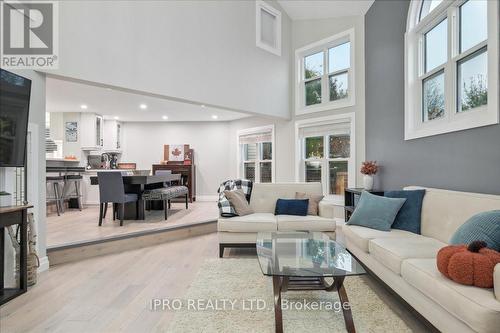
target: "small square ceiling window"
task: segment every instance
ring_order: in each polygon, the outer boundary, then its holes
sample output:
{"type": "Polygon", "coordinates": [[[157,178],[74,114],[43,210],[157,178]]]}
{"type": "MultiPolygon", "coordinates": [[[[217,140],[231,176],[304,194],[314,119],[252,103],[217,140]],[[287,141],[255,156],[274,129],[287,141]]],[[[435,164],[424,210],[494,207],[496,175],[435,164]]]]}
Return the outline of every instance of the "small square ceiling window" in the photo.
{"type": "Polygon", "coordinates": [[[281,12],[266,3],[262,1],[256,1],[256,45],[261,48],[274,54],[281,56],[281,12]]]}

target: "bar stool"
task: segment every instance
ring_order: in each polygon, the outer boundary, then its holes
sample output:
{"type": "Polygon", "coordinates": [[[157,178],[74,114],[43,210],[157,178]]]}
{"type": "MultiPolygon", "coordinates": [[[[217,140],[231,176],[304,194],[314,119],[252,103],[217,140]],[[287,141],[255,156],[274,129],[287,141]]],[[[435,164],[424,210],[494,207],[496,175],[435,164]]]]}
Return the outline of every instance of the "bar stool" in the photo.
{"type": "Polygon", "coordinates": [[[62,176],[47,176],[46,179],[46,183],[51,186],[53,187],[54,192],[54,196],[47,196],[46,201],[46,203],[56,203],[57,215],[60,216],[60,214],[64,212],[64,201],[61,190],[60,183],[64,184],[64,177],[62,176]]]}
{"type": "Polygon", "coordinates": [[[77,201],[78,208],[81,212],[82,208],[82,203],[81,201],[82,195],[80,190],[81,186],[81,181],[83,180],[83,176],[79,175],[65,175],[64,178],[63,197],[63,201],[67,199],[76,199],[77,201]],[[71,183],[74,183],[74,189],[71,189],[71,183]],[[69,192],[68,190],[67,192],[68,188],[69,186],[69,192]]]}

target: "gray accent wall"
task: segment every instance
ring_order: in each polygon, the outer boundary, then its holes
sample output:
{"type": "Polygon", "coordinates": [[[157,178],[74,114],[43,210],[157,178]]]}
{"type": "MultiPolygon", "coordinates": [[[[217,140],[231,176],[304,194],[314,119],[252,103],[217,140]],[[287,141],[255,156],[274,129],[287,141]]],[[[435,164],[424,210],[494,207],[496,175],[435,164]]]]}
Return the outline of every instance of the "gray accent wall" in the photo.
{"type": "Polygon", "coordinates": [[[500,125],[495,125],[408,141],[404,141],[404,38],[409,1],[396,1],[376,0],[365,16],[365,64],[366,78],[365,82],[366,104],[366,155],[368,160],[377,160],[381,166],[381,171],[376,180],[376,186],[382,189],[397,189],[407,185],[415,185],[465,191],[495,194],[500,194],[500,125]]]}

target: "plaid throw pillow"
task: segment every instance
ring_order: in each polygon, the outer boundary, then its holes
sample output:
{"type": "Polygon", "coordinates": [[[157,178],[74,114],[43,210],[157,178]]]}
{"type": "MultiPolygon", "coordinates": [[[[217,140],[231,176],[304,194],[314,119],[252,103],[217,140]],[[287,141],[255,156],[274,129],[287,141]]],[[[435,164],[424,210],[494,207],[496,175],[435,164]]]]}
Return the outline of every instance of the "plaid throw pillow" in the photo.
{"type": "Polygon", "coordinates": [[[234,208],[224,194],[224,191],[228,190],[229,191],[238,189],[242,189],[245,194],[247,201],[250,202],[251,192],[252,192],[253,182],[249,180],[237,179],[239,180],[228,180],[222,183],[218,189],[218,193],[219,197],[218,204],[220,215],[222,217],[231,217],[238,216],[234,208]]]}

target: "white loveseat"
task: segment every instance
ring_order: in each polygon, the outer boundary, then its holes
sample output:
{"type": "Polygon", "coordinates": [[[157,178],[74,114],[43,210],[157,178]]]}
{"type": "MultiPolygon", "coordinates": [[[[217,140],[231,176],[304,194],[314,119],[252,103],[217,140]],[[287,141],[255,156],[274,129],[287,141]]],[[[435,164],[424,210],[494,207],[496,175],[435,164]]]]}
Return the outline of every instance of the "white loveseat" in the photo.
{"type": "Polygon", "coordinates": [[[313,231],[324,232],[330,235],[331,239],[335,239],[336,222],[334,218],[334,206],[323,201],[319,203],[319,216],[307,215],[309,216],[274,215],[276,202],[279,198],[286,199],[294,199],[297,191],[309,194],[322,195],[322,183],[254,183],[249,206],[253,209],[254,213],[249,215],[226,218],[222,217],[218,219],[219,257],[223,256],[225,248],[238,247],[255,247],[257,233],[261,231],[313,231]]]}
{"type": "MultiPolygon", "coordinates": [[[[457,333],[462,332],[500,332],[500,264],[496,265],[494,276],[494,289],[485,289],[458,284],[446,278],[437,270],[436,257],[438,250],[446,245],[458,227],[474,214],[484,211],[500,209],[500,196],[478,194],[427,188],[422,207],[421,235],[394,229],[389,232],[384,232],[358,226],[342,226],[347,248],[375,274],[440,331],[457,333]]],[[[415,189],[418,187],[409,187],[405,189],[415,189]]]]}

